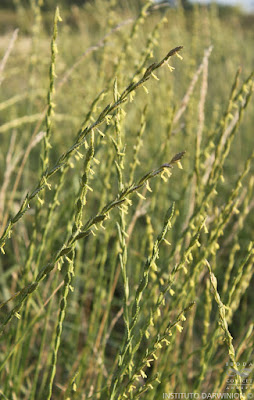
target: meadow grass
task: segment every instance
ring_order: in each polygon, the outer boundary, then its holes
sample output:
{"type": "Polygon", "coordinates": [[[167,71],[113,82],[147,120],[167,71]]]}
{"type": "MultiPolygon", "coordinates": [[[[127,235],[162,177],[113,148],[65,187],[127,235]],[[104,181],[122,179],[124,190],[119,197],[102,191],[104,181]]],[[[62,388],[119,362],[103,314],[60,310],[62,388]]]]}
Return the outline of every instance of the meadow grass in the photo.
{"type": "Polygon", "coordinates": [[[0,86],[1,183],[0,194],[0,270],[1,304],[0,398],[11,400],[20,399],[169,399],[171,393],[201,394],[218,393],[244,399],[253,393],[253,255],[253,147],[252,128],[254,121],[251,106],[254,83],[253,60],[253,32],[241,23],[243,15],[233,12],[225,22],[216,6],[169,9],[145,1],[141,10],[130,0],[124,8],[116,1],[96,0],[80,9],[74,5],[69,12],[56,8],[54,16],[43,14],[40,2],[32,1],[28,10],[17,0],[15,18],[20,28],[1,37],[0,86]]]}

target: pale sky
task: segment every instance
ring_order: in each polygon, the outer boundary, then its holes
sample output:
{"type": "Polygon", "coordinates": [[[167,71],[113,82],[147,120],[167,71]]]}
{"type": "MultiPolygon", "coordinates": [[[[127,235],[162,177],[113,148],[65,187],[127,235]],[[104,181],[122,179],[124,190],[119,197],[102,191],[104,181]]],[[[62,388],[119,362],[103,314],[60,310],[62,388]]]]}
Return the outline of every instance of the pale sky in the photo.
{"type": "MultiPolygon", "coordinates": [[[[240,5],[245,9],[254,11],[254,0],[217,0],[218,3],[225,4],[229,4],[240,5]]],[[[194,1],[202,3],[209,3],[209,0],[192,0],[190,1],[194,1]]]]}

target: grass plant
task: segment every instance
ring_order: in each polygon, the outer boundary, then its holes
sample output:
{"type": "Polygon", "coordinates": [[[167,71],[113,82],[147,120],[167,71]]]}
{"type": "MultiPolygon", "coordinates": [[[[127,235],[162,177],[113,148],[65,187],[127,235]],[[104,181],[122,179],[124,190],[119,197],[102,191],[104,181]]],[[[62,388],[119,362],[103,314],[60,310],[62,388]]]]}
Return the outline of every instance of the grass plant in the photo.
{"type": "Polygon", "coordinates": [[[141,9],[131,0],[124,7],[114,0],[108,1],[97,0],[80,8],[73,6],[68,12],[57,7],[54,16],[50,14],[52,31],[50,40],[48,17],[42,10],[42,2],[32,1],[29,9],[16,0],[16,18],[21,26],[1,39],[0,86],[0,132],[1,144],[0,167],[0,282],[1,292],[0,315],[0,398],[11,400],[89,399],[112,400],[136,399],[157,400],[179,393],[205,395],[215,393],[247,400],[253,393],[253,240],[253,115],[250,111],[254,86],[253,57],[253,34],[247,26],[241,26],[233,13],[225,23],[214,4],[209,8],[196,5],[190,11],[180,7],[173,9],[148,1],[143,2],[141,9]]]}

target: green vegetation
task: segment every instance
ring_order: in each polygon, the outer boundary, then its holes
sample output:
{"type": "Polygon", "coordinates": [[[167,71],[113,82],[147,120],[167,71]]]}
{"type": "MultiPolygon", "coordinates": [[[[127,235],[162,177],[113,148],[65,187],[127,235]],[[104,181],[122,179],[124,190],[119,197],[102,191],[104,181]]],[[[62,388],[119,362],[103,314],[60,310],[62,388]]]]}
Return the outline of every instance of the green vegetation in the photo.
{"type": "Polygon", "coordinates": [[[165,8],[145,1],[140,9],[135,2],[128,1],[126,7],[114,0],[89,2],[82,8],[74,6],[69,10],[56,10],[55,15],[42,13],[42,2],[33,0],[27,10],[17,0],[14,20],[19,22],[20,29],[0,36],[0,134],[1,144],[0,167],[0,247],[2,251],[0,262],[1,306],[0,399],[24,399],[142,399],[151,400],[169,398],[170,393],[215,393],[238,394],[241,399],[253,393],[253,292],[250,287],[253,282],[253,133],[254,115],[250,113],[254,83],[253,31],[243,21],[244,16],[234,11],[225,19],[214,5],[210,8],[194,6],[192,10],[165,8]],[[246,376],[251,384],[243,386],[246,376]]]}

